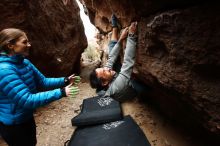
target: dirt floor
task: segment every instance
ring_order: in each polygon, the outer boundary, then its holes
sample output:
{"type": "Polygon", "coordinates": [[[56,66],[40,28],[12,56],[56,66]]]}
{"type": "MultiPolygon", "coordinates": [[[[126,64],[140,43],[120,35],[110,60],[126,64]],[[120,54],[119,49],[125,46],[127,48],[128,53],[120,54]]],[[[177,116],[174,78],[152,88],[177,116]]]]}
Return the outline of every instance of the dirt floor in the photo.
{"type": "MultiPolygon", "coordinates": [[[[62,98],[61,100],[54,102],[49,105],[39,109],[37,111],[35,114],[35,117],[37,125],[37,138],[38,142],[37,146],[63,146],[65,141],[66,141],[70,138],[76,127],[72,127],[71,122],[71,118],[79,114],[80,110],[80,105],[82,104],[82,100],[89,97],[94,96],[95,94],[94,90],[91,89],[88,83],[84,82],[79,84],[80,92],[76,98],[62,98]]],[[[142,129],[147,137],[152,146],[203,146],[202,142],[199,142],[188,134],[184,132],[179,128],[172,125],[169,121],[165,119],[156,112],[154,108],[145,103],[141,103],[139,100],[135,99],[134,100],[122,104],[124,115],[131,115],[142,129]]],[[[2,139],[0,139],[0,146],[6,146],[2,139]]]]}

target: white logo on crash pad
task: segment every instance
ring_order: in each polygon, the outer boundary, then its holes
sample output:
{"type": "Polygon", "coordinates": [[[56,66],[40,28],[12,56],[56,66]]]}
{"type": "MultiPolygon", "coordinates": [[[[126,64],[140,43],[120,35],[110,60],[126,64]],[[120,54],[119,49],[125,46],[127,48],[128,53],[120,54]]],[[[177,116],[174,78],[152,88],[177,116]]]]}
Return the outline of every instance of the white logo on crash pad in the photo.
{"type": "Polygon", "coordinates": [[[104,130],[109,130],[113,128],[116,128],[123,123],[125,122],[123,121],[115,121],[117,122],[113,122],[106,124],[104,124],[102,128],[106,129],[104,130]]]}
{"type": "Polygon", "coordinates": [[[110,105],[113,100],[113,99],[109,97],[104,97],[106,98],[102,98],[98,99],[98,104],[102,107],[110,105]]]}

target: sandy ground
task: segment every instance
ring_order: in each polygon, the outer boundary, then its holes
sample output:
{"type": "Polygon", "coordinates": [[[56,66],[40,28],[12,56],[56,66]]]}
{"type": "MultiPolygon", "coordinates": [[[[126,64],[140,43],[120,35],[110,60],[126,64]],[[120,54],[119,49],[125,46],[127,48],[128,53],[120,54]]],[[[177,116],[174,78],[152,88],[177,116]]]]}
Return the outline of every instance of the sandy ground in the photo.
{"type": "MultiPolygon", "coordinates": [[[[37,138],[38,142],[37,146],[63,146],[65,141],[66,141],[70,138],[76,127],[72,127],[71,123],[71,119],[75,116],[79,114],[80,110],[80,106],[82,103],[83,99],[96,95],[95,94],[94,90],[90,88],[89,84],[84,82],[79,84],[80,89],[80,93],[78,94],[76,98],[63,98],[60,100],[54,102],[47,106],[41,108],[35,113],[35,117],[37,125],[37,138]]],[[[124,115],[131,115],[142,129],[147,137],[152,146],[204,146],[198,140],[194,139],[189,134],[184,132],[177,127],[172,125],[169,121],[165,119],[157,113],[153,107],[136,99],[122,104],[124,115]]],[[[0,139],[0,146],[7,146],[2,139],[0,139]]]]}

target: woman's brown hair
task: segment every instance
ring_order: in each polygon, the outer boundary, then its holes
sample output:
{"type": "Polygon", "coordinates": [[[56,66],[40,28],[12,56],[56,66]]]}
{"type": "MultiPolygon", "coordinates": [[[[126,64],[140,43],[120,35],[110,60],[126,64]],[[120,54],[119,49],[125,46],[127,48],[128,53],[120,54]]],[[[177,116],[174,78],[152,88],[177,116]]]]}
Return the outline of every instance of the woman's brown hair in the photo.
{"type": "Polygon", "coordinates": [[[9,44],[13,44],[17,41],[18,37],[19,39],[20,37],[25,35],[25,32],[19,29],[13,28],[6,28],[8,29],[3,29],[0,33],[0,52],[4,51],[4,52],[8,53],[9,50],[8,49],[7,45],[9,44]]]}

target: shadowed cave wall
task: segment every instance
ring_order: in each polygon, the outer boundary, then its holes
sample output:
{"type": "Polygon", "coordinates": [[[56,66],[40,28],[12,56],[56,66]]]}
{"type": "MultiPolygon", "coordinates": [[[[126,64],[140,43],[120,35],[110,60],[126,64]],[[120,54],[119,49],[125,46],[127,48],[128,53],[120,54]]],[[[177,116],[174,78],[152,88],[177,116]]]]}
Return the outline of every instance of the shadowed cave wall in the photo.
{"type": "Polygon", "coordinates": [[[79,66],[80,55],[87,46],[87,40],[84,32],[84,28],[79,13],[79,8],[75,0],[60,0],[56,1],[50,0],[8,0],[0,0],[0,13],[1,11],[0,20],[0,29],[12,27],[18,28],[24,30],[27,34],[32,46],[30,50],[30,57],[29,57],[33,64],[37,66],[45,75],[50,76],[66,76],[70,74],[73,70],[77,70],[77,66],[79,66]]]}

